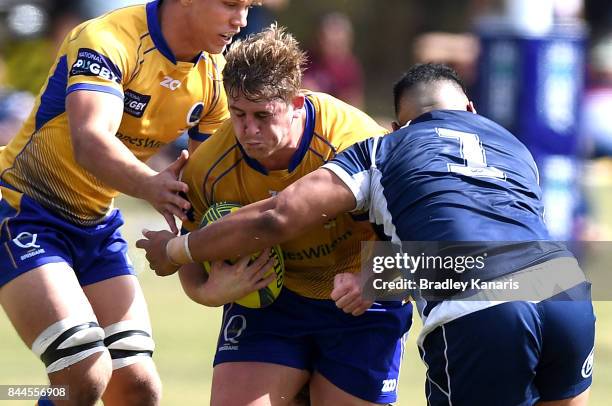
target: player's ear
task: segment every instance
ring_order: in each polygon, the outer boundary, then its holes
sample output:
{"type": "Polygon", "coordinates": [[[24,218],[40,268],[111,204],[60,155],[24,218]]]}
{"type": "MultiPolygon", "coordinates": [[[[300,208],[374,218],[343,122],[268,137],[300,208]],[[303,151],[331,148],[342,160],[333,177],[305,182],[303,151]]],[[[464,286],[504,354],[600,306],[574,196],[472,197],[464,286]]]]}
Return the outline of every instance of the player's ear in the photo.
{"type": "Polygon", "coordinates": [[[401,128],[400,124],[396,121],[392,121],[391,124],[392,130],[395,131],[399,130],[401,128]]]}
{"type": "Polygon", "coordinates": [[[298,117],[302,114],[301,111],[304,106],[305,102],[305,96],[301,94],[295,96],[291,99],[291,103],[294,109],[294,117],[298,117]]]}
{"type": "Polygon", "coordinates": [[[477,114],[477,111],[473,102],[473,101],[470,100],[467,105],[466,110],[475,114],[477,114]]]}

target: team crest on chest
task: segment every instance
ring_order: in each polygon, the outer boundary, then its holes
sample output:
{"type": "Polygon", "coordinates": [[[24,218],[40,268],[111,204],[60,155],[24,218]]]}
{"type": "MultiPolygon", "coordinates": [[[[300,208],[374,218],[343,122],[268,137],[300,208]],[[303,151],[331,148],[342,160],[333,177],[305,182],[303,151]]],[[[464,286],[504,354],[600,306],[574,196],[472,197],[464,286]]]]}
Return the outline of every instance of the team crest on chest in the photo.
{"type": "Polygon", "coordinates": [[[204,108],[204,104],[201,102],[197,102],[197,103],[193,105],[190,109],[187,114],[186,121],[189,126],[193,126],[197,124],[202,116],[204,108]]]}

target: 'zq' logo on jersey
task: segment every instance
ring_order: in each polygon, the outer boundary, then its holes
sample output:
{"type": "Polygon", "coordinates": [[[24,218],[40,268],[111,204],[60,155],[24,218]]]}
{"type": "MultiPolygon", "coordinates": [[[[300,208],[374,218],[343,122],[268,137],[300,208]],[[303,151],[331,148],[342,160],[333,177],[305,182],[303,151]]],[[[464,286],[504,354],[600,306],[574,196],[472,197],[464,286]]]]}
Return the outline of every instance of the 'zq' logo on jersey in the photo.
{"type": "Polygon", "coordinates": [[[143,95],[129,89],[124,92],[124,112],[138,118],[142,117],[147,106],[150,101],[151,96],[147,95],[143,95]]]}
{"type": "Polygon", "coordinates": [[[77,54],[77,58],[71,68],[69,75],[72,76],[82,75],[87,76],[93,76],[118,83],[121,83],[121,74],[118,68],[111,60],[95,51],[87,48],[80,48],[77,54]]]}
{"type": "Polygon", "coordinates": [[[173,91],[179,88],[181,84],[181,82],[169,76],[165,76],[163,80],[160,83],[160,85],[169,89],[173,91]]]}

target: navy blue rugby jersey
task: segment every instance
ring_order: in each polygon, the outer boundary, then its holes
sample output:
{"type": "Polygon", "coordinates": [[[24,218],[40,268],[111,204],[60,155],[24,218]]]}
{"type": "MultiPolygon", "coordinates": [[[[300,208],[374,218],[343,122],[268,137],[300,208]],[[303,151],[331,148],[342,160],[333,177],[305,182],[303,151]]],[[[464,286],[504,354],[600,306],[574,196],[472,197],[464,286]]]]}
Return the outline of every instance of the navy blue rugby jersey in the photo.
{"type": "Polygon", "coordinates": [[[487,272],[487,280],[555,257],[571,255],[559,244],[541,242],[549,240],[549,234],[543,218],[544,211],[536,164],[527,148],[507,130],[487,118],[465,111],[438,110],[422,115],[405,127],[386,136],[374,138],[358,143],[344,151],[324,166],[341,178],[353,192],[357,201],[356,210],[369,210],[370,221],[379,226],[390,240],[398,244],[402,241],[426,241],[481,242],[492,251],[487,272]],[[495,242],[523,242],[512,249],[507,245],[495,242]]]}

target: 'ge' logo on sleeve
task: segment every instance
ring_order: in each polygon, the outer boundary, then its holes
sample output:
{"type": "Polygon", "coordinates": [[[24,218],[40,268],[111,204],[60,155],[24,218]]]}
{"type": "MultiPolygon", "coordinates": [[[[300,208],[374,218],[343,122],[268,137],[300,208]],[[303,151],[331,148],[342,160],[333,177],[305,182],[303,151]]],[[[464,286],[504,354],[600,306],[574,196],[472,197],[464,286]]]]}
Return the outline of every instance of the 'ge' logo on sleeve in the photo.
{"type": "Polygon", "coordinates": [[[151,98],[151,95],[143,95],[129,89],[124,91],[124,112],[128,114],[138,118],[142,117],[147,106],[151,98]]]}

